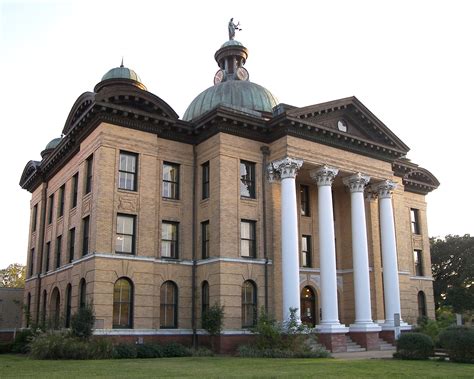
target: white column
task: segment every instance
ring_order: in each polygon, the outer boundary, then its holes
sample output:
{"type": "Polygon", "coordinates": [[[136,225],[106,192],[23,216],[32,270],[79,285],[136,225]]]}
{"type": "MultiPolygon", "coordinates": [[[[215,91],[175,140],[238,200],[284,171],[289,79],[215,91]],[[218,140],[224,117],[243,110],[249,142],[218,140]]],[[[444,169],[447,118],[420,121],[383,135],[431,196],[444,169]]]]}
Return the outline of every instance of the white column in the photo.
{"type": "Polygon", "coordinates": [[[394,314],[398,313],[401,317],[400,297],[398,271],[397,253],[393,212],[392,199],[392,192],[396,187],[396,183],[386,180],[376,184],[372,188],[378,193],[379,199],[380,223],[380,229],[383,267],[384,300],[385,308],[385,321],[382,327],[394,327],[394,314]]]}
{"type": "Polygon", "coordinates": [[[344,332],[348,329],[340,324],[338,317],[338,297],[337,286],[336,263],[335,236],[334,227],[333,206],[331,186],[335,177],[338,173],[338,169],[326,166],[320,168],[312,171],[309,175],[316,181],[318,188],[318,209],[319,231],[320,278],[320,292],[322,315],[320,323],[317,327],[318,330],[328,332],[344,332]]]}
{"type": "Polygon", "coordinates": [[[299,323],[301,318],[300,313],[299,258],[299,237],[297,219],[297,204],[295,179],[298,170],[303,164],[303,160],[288,157],[271,163],[269,169],[269,174],[272,179],[276,176],[281,179],[281,234],[282,256],[282,264],[283,320],[288,321],[290,313],[289,308],[297,308],[296,316],[299,323]]]}
{"type": "Polygon", "coordinates": [[[355,304],[355,323],[349,326],[351,331],[367,331],[376,329],[381,330],[379,326],[373,323],[371,311],[370,282],[368,260],[368,249],[366,223],[364,195],[364,188],[369,181],[370,177],[358,173],[349,177],[343,179],[344,184],[349,187],[351,194],[351,222],[352,236],[354,288],[355,304]]]}

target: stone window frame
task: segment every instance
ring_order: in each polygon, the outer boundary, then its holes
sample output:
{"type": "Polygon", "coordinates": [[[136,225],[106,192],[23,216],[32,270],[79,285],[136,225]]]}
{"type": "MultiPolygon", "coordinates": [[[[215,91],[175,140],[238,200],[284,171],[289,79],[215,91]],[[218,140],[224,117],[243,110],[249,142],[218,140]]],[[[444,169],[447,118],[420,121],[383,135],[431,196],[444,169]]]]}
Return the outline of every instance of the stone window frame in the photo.
{"type": "Polygon", "coordinates": [[[162,183],[162,199],[180,200],[180,164],[166,161],[163,162],[162,183]],[[165,167],[169,167],[176,170],[176,176],[175,181],[169,178],[165,178],[165,167]],[[169,185],[170,191],[169,189],[170,194],[165,193],[165,189],[169,185]]]}
{"type": "Polygon", "coordinates": [[[168,259],[179,259],[179,222],[166,220],[163,219],[161,229],[161,250],[160,254],[161,258],[168,259]],[[163,238],[163,229],[165,225],[170,226],[174,229],[175,234],[175,238],[167,239],[163,238]],[[170,256],[163,255],[164,247],[163,249],[164,243],[170,243],[171,247],[171,251],[170,256]]]}
{"type": "Polygon", "coordinates": [[[244,160],[240,160],[239,170],[240,178],[240,197],[248,199],[256,199],[256,163],[254,162],[244,160]],[[245,172],[246,173],[242,174],[244,168],[245,172]]]}
{"type": "Polygon", "coordinates": [[[240,226],[240,256],[244,258],[256,258],[257,254],[257,229],[255,220],[241,219],[240,226]],[[243,233],[244,230],[242,226],[245,224],[249,226],[249,236],[244,236],[243,233]],[[245,241],[249,241],[248,255],[243,253],[248,249],[244,249],[243,242],[247,242],[245,241]]]}
{"type": "Polygon", "coordinates": [[[133,328],[134,287],[132,280],[127,277],[119,277],[114,284],[113,297],[113,305],[112,324],[114,329],[129,329],[133,328]],[[125,285],[129,296],[124,295],[125,285]],[[117,315],[119,319],[115,319],[117,315]]]}
{"type": "Polygon", "coordinates": [[[201,165],[202,171],[202,200],[208,199],[210,196],[210,165],[209,161],[207,161],[201,165]]]}
{"type": "Polygon", "coordinates": [[[138,179],[139,157],[137,153],[120,150],[119,156],[118,171],[118,189],[136,192],[138,187],[138,179]],[[128,168],[129,159],[131,159],[134,167],[133,170],[128,168]],[[132,185],[130,189],[127,185],[127,181],[131,178],[132,185]],[[125,185],[121,186],[122,177],[124,180],[124,184],[125,185]],[[125,166],[122,166],[123,159],[124,157],[125,166]]]}
{"type": "Polygon", "coordinates": [[[116,226],[115,253],[120,254],[135,255],[136,251],[136,215],[133,215],[121,213],[117,213],[116,222],[116,226]],[[131,251],[117,250],[117,241],[121,235],[122,238],[131,238],[131,251]],[[131,220],[132,224],[132,229],[130,233],[125,230],[119,232],[119,218],[131,220]]]}

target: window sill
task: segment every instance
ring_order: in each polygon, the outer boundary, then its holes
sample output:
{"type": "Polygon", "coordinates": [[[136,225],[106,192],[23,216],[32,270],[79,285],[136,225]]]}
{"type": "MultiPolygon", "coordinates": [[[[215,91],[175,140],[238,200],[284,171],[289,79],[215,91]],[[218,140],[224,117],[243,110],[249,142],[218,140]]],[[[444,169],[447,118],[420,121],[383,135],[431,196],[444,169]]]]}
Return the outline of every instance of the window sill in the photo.
{"type": "Polygon", "coordinates": [[[137,194],[138,192],[138,190],[133,190],[122,188],[117,188],[117,191],[120,192],[129,193],[133,193],[137,194]]]}

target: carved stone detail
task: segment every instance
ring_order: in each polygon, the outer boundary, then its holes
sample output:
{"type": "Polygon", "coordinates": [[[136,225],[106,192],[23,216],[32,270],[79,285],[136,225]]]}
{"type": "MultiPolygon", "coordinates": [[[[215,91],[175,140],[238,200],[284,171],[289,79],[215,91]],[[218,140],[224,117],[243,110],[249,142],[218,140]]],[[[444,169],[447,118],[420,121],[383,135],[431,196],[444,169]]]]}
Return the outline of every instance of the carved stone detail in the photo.
{"type": "Polygon", "coordinates": [[[360,172],[343,179],[343,183],[347,186],[348,186],[351,192],[364,192],[365,187],[370,180],[370,177],[362,174],[360,172]]]}
{"type": "Polygon", "coordinates": [[[119,210],[123,211],[132,212],[138,212],[139,208],[139,205],[138,198],[134,197],[124,196],[126,195],[123,195],[119,196],[119,202],[118,206],[119,210]]]}
{"type": "Polygon", "coordinates": [[[303,163],[303,160],[289,157],[285,157],[285,158],[278,160],[272,162],[268,165],[267,170],[268,177],[271,182],[279,179],[294,178],[296,177],[298,171],[301,167],[303,163]]]}
{"type": "Polygon", "coordinates": [[[330,167],[326,165],[325,165],[321,167],[321,168],[313,170],[310,173],[310,177],[314,180],[315,180],[318,186],[331,186],[333,182],[339,171],[337,168],[330,167]]]}
{"type": "Polygon", "coordinates": [[[82,217],[83,217],[91,213],[91,196],[87,196],[83,201],[82,206],[82,217]]]}

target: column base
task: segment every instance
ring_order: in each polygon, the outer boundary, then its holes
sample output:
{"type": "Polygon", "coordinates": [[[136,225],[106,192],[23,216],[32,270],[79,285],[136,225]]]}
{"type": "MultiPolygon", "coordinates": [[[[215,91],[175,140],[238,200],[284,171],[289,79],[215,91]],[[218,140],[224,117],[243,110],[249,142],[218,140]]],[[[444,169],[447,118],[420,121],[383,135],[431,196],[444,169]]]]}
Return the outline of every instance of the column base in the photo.
{"type": "Polygon", "coordinates": [[[349,332],[375,332],[379,332],[382,330],[381,326],[372,322],[368,323],[359,323],[351,324],[349,328],[349,332]]]}
{"type": "Polygon", "coordinates": [[[314,329],[318,333],[324,334],[325,333],[341,333],[346,334],[349,330],[349,328],[342,324],[337,323],[333,324],[322,324],[316,325],[314,329]]]}
{"type": "Polygon", "coordinates": [[[317,338],[318,342],[324,346],[328,350],[334,353],[341,352],[347,352],[346,333],[325,332],[327,333],[317,333],[317,338]]]}
{"type": "MultiPolygon", "coordinates": [[[[382,328],[382,330],[394,330],[395,328],[394,321],[392,320],[387,320],[380,324],[380,325],[382,328]]],[[[400,329],[403,330],[411,330],[412,328],[412,326],[403,321],[401,321],[400,324],[400,329]]]]}

